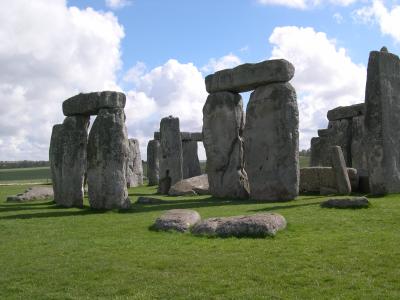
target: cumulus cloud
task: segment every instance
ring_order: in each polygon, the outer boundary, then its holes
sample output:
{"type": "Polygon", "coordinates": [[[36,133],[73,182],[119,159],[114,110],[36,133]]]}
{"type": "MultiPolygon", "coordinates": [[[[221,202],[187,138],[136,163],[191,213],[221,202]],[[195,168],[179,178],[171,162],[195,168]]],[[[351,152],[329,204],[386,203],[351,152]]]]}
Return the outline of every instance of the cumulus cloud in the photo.
{"type": "Polygon", "coordinates": [[[131,4],[131,1],[125,0],[105,0],[105,3],[108,8],[114,9],[118,9],[122,8],[131,4]]]}
{"type": "Polygon", "coordinates": [[[355,19],[366,23],[377,23],[379,26],[382,33],[389,36],[394,39],[395,42],[400,42],[400,5],[394,5],[390,10],[386,7],[383,1],[379,0],[374,0],[370,6],[366,6],[359,9],[354,12],[355,19]]]}
{"type": "Polygon", "coordinates": [[[360,0],[258,0],[259,3],[265,5],[277,5],[284,6],[292,8],[301,9],[306,9],[315,7],[319,5],[326,4],[336,5],[343,6],[347,6],[356,2],[360,0]]]}
{"type": "Polygon", "coordinates": [[[80,92],[108,89],[120,89],[116,84],[116,73],[120,66],[120,42],[124,35],[124,30],[113,14],[98,12],[90,8],[82,10],[75,7],[68,7],[65,0],[37,0],[33,1],[15,0],[0,6],[0,66],[0,96],[2,108],[0,112],[0,160],[48,159],[48,148],[52,125],[63,121],[61,107],[62,101],[71,96],[80,92]]]}
{"type": "MultiPolygon", "coordinates": [[[[211,58],[207,64],[201,68],[202,71],[206,73],[213,73],[217,71],[229,68],[232,68],[242,63],[239,57],[231,53],[229,54],[224,56],[217,59],[215,58],[211,58]]],[[[249,48],[247,47],[243,52],[244,51],[249,48]]],[[[241,50],[244,49],[243,47],[241,50]]]]}
{"type": "Polygon", "coordinates": [[[337,46],[335,40],[329,39],[325,33],[316,31],[312,28],[290,27],[276,27],[268,40],[273,45],[272,58],[285,58],[293,63],[296,69],[295,75],[292,82],[297,92],[300,117],[300,149],[309,149],[311,137],[316,136],[318,128],[326,128],[327,124],[326,114],[329,109],[341,106],[364,102],[364,96],[366,77],[366,66],[355,64],[347,54],[345,49],[337,46]]]}

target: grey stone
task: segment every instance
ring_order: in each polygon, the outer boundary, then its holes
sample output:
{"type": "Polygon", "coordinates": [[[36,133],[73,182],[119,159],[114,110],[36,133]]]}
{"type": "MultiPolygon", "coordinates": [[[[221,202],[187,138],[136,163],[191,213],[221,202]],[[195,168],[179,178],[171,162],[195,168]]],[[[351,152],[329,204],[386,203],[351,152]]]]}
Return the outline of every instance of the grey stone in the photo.
{"type": "Polygon", "coordinates": [[[325,137],[329,136],[332,132],[332,130],[330,129],[319,129],[318,132],[318,136],[321,137],[325,137]]]}
{"type": "Polygon", "coordinates": [[[159,132],[154,132],[154,140],[158,140],[159,142],[160,138],[160,132],[158,131],[159,132]]]}
{"type": "Polygon", "coordinates": [[[200,235],[224,237],[259,237],[274,236],[278,230],[281,230],[285,228],[287,224],[285,218],[281,215],[273,213],[262,213],[246,216],[239,216],[219,218],[212,218],[204,220],[194,225],[191,231],[196,235],[200,235]]]}
{"type": "Polygon", "coordinates": [[[128,194],[126,180],[126,171],[129,149],[127,130],[125,126],[125,115],[123,109],[115,108],[117,109],[101,109],[97,117],[94,122],[89,135],[88,146],[88,167],[87,174],[89,201],[91,207],[95,209],[126,209],[130,208],[130,200],[128,194]]]}
{"type": "Polygon", "coordinates": [[[166,201],[161,199],[150,197],[141,197],[143,196],[139,197],[138,198],[136,202],[138,204],[158,204],[169,203],[166,201]]]}
{"type": "Polygon", "coordinates": [[[244,92],[253,90],[258,87],[266,85],[270,83],[283,82],[287,82],[293,78],[295,69],[291,63],[283,59],[276,59],[274,60],[269,60],[254,64],[243,64],[232,69],[228,69],[222,70],[210,75],[205,78],[206,88],[208,93],[224,92],[225,91],[236,93],[244,92]]]}
{"type": "Polygon", "coordinates": [[[329,121],[333,121],[341,119],[351,118],[363,115],[365,114],[365,105],[364,103],[360,103],[358,104],[347,106],[340,106],[331,110],[328,111],[327,116],[327,117],[329,121]]]}
{"type": "Polygon", "coordinates": [[[86,169],[87,145],[88,135],[89,117],[85,116],[72,116],[66,117],[62,125],[54,125],[52,133],[49,152],[49,156],[52,178],[54,194],[54,200],[57,205],[65,207],[82,207],[84,194],[83,188],[84,176],[86,169]]]}
{"type": "MultiPolygon", "coordinates": [[[[332,167],[309,167],[305,168],[300,168],[300,184],[299,188],[300,192],[321,192],[321,188],[326,188],[332,190],[336,190],[337,187],[336,182],[335,174],[332,167]]],[[[352,191],[359,191],[359,178],[357,170],[353,168],[347,168],[348,175],[351,185],[352,191]]]]}
{"type": "Polygon", "coordinates": [[[158,185],[159,181],[159,164],[160,146],[160,142],[157,140],[150,140],[147,147],[147,170],[148,184],[151,185],[158,185]]]}
{"type": "Polygon", "coordinates": [[[38,201],[46,200],[50,199],[54,197],[53,188],[51,187],[38,186],[34,186],[27,189],[26,189],[24,193],[18,194],[14,196],[8,196],[6,201],[9,202],[24,202],[33,201],[40,200],[38,201]]]}
{"type": "Polygon", "coordinates": [[[353,197],[351,198],[330,199],[329,199],[321,203],[321,207],[328,208],[337,208],[341,209],[350,208],[354,209],[361,208],[367,208],[371,205],[366,197],[353,197]]]}
{"type": "Polygon", "coordinates": [[[128,188],[143,185],[143,169],[140,151],[139,141],[136,139],[129,139],[128,142],[129,142],[128,163],[126,170],[127,173],[126,178],[128,188]]]}
{"type": "Polygon", "coordinates": [[[207,160],[207,171],[210,189],[210,193],[216,197],[248,198],[249,189],[247,175],[244,169],[242,132],[244,127],[244,119],[242,99],[240,95],[228,92],[221,92],[209,95],[203,109],[203,141],[206,152],[207,160]]]}
{"type": "Polygon", "coordinates": [[[366,96],[365,102],[366,106],[365,122],[366,138],[368,142],[368,159],[369,183],[371,193],[375,195],[400,192],[400,124],[399,120],[400,116],[400,61],[398,56],[384,51],[371,51],[369,58],[367,73],[366,96]]]}
{"type": "Polygon", "coordinates": [[[320,195],[332,195],[337,194],[339,193],[337,189],[335,188],[325,187],[321,187],[320,190],[320,195]]]}
{"type": "Polygon", "coordinates": [[[179,232],[185,232],[189,231],[190,227],[192,226],[201,220],[199,213],[193,210],[185,209],[174,209],[166,212],[158,218],[156,220],[152,228],[156,230],[162,230],[164,231],[175,230],[179,232]]]}
{"type": "Polygon", "coordinates": [[[191,135],[191,140],[194,141],[203,141],[203,139],[202,132],[192,132],[191,135]]]}
{"type": "Polygon", "coordinates": [[[299,155],[298,151],[299,143],[299,137],[298,128],[299,120],[295,89],[288,83],[276,83],[258,88],[251,94],[246,113],[246,123],[244,132],[245,168],[249,178],[250,194],[250,199],[269,201],[282,201],[291,200],[298,196],[299,188],[299,155]]]}
{"type": "Polygon", "coordinates": [[[184,140],[182,143],[183,158],[182,165],[183,179],[188,178],[189,178],[201,175],[201,169],[199,160],[198,155],[198,148],[197,141],[193,141],[189,140],[189,141],[184,140]]]}
{"type": "Polygon", "coordinates": [[[181,132],[181,140],[184,141],[191,141],[191,133],[189,132],[181,132]]]}
{"type": "Polygon", "coordinates": [[[343,154],[341,149],[340,146],[332,146],[331,151],[332,167],[335,174],[336,181],[337,185],[337,189],[340,194],[347,195],[351,193],[351,186],[347,171],[346,165],[345,163],[343,154]]]}
{"type": "Polygon", "coordinates": [[[160,123],[160,148],[161,152],[160,159],[160,182],[163,181],[163,185],[160,184],[159,192],[163,194],[168,193],[170,187],[168,184],[172,185],[179,181],[183,179],[183,169],[182,171],[183,157],[182,144],[181,140],[179,124],[179,119],[171,116],[163,118],[160,123]]]}
{"type": "MultiPolygon", "coordinates": [[[[203,140],[202,136],[202,132],[181,132],[181,140],[184,141],[201,141],[203,140]]],[[[160,140],[160,132],[154,132],[154,140],[160,140]]]]}
{"type": "Polygon", "coordinates": [[[172,186],[171,187],[169,191],[169,195],[171,196],[194,195],[198,195],[198,194],[202,195],[207,194],[209,193],[209,189],[208,176],[205,174],[198,176],[181,180],[172,186]]]}
{"type": "Polygon", "coordinates": [[[364,116],[360,116],[352,118],[352,128],[351,151],[351,157],[352,167],[357,169],[360,177],[368,177],[368,166],[367,151],[367,147],[365,139],[365,135],[364,116]]]}
{"type": "Polygon", "coordinates": [[[104,91],[103,92],[83,93],[79,94],[68,99],[63,102],[62,107],[64,115],[68,116],[77,115],[97,115],[100,109],[107,108],[125,108],[126,98],[125,94],[119,92],[109,91],[104,91]]]}

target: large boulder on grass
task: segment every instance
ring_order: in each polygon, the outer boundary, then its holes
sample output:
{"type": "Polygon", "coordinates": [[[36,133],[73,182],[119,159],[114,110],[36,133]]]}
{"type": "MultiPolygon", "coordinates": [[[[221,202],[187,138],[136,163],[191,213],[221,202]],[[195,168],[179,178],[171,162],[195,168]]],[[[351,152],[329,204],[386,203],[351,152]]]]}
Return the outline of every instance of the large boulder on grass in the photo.
{"type": "Polygon", "coordinates": [[[367,198],[365,197],[352,197],[354,198],[349,198],[329,199],[321,203],[321,207],[326,208],[335,208],[344,209],[348,208],[353,209],[364,208],[368,208],[370,204],[367,198]]]}
{"type": "Polygon", "coordinates": [[[14,196],[8,196],[7,198],[7,202],[23,202],[39,200],[47,200],[54,197],[53,189],[52,187],[34,186],[36,187],[31,187],[29,188],[23,193],[18,194],[14,196]]]}
{"type": "Polygon", "coordinates": [[[192,195],[199,195],[208,194],[209,192],[209,186],[207,173],[202,175],[182,180],[173,185],[170,189],[168,194],[171,196],[192,195]]]}
{"type": "Polygon", "coordinates": [[[192,226],[201,220],[199,213],[193,210],[183,209],[174,209],[166,212],[157,219],[152,227],[155,230],[160,230],[164,231],[175,230],[179,232],[185,232],[189,230],[192,226]]]}

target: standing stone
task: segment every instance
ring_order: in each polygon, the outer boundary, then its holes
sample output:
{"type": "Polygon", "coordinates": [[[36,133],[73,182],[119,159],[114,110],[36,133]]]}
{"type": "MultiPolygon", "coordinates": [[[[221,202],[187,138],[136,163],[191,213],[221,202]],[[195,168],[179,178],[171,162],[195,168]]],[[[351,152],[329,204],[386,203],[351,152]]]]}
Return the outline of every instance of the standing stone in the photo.
{"type": "Polygon", "coordinates": [[[126,171],[129,149],[127,130],[125,126],[125,115],[123,109],[119,108],[113,109],[101,109],[90,131],[88,143],[88,166],[87,175],[89,199],[90,206],[95,209],[111,209],[115,208],[122,209],[126,209],[130,207],[130,202],[128,195],[126,180],[126,171]]]}
{"type": "Polygon", "coordinates": [[[335,175],[337,186],[337,190],[340,194],[347,195],[351,193],[351,185],[348,174],[342,150],[341,150],[340,146],[332,146],[331,151],[332,165],[335,175]]]}
{"type": "Polygon", "coordinates": [[[246,113],[246,123],[244,132],[245,166],[248,175],[250,188],[250,198],[255,200],[276,201],[292,200],[298,195],[299,187],[299,155],[298,151],[299,143],[299,135],[298,131],[299,119],[295,89],[288,83],[276,83],[258,88],[251,94],[246,113]]]}
{"type": "Polygon", "coordinates": [[[159,179],[159,164],[160,146],[160,142],[157,140],[151,140],[148,142],[147,151],[147,170],[148,184],[151,185],[158,185],[159,179]]]}
{"type": "Polygon", "coordinates": [[[54,192],[54,199],[57,205],[65,207],[82,207],[84,194],[83,186],[86,167],[86,156],[88,133],[89,117],[83,116],[72,116],[66,117],[62,125],[55,125],[53,129],[50,146],[49,154],[54,192]]]}
{"type": "Polygon", "coordinates": [[[369,193],[369,179],[368,172],[367,143],[368,142],[365,138],[364,116],[359,116],[352,119],[352,138],[351,147],[352,167],[358,170],[360,181],[360,191],[369,193]]]}
{"type": "Polygon", "coordinates": [[[242,97],[238,94],[227,92],[214,93],[209,95],[203,109],[203,140],[207,158],[207,171],[211,194],[216,197],[248,198],[249,190],[247,174],[244,169],[242,132],[244,128],[244,119],[242,97]]]}
{"type": "Polygon", "coordinates": [[[127,182],[127,188],[139,186],[143,184],[143,169],[140,151],[139,142],[137,139],[129,139],[129,148],[128,159],[127,174],[126,178],[127,182]]]}
{"type": "Polygon", "coordinates": [[[342,119],[350,119],[354,117],[360,116],[365,114],[365,105],[364,103],[360,103],[358,104],[347,106],[340,106],[328,111],[327,116],[328,120],[331,121],[342,119]]]}
{"type": "Polygon", "coordinates": [[[200,164],[198,156],[198,148],[197,141],[188,141],[184,140],[183,142],[182,140],[183,160],[183,179],[195,177],[201,175],[201,171],[200,164]]]}
{"type": "Polygon", "coordinates": [[[182,146],[179,122],[179,118],[168,116],[170,117],[163,118],[160,123],[160,148],[161,152],[160,159],[160,178],[159,193],[163,194],[167,194],[170,188],[170,186],[183,179],[183,174],[182,167],[183,161],[182,146]]]}
{"type": "Polygon", "coordinates": [[[400,87],[400,61],[398,56],[387,52],[387,51],[373,51],[370,53],[367,72],[366,99],[366,111],[365,120],[366,138],[368,142],[368,164],[370,189],[372,194],[400,193],[400,87]]]}

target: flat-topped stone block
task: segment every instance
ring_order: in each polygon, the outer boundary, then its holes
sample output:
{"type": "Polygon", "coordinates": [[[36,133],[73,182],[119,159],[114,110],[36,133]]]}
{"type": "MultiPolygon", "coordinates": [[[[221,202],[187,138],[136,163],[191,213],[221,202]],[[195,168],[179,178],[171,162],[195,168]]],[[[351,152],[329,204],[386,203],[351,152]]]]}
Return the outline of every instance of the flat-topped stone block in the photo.
{"type": "Polygon", "coordinates": [[[104,92],[81,93],[70,98],[64,101],[62,105],[63,112],[65,116],[82,115],[97,115],[100,109],[109,108],[124,108],[126,103],[126,97],[124,93],[111,91],[102,91],[104,92]]]}
{"type": "Polygon", "coordinates": [[[258,87],[266,85],[270,83],[287,82],[293,78],[295,70],[294,66],[288,61],[284,59],[276,59],[272,60],[269,60],[254,64],[243,64],[231,69],[222,70],[210,75],[205,78],[206,89],[208,93],[212,93],[226,91],[237,93],[245,92],[253,90],[258,87]]]}
{"type": "MultiPolygon", "coordinates": [[[[181,132],[181,140],[184,141],[203,141],[203,139],[202,132],[181,132]]],[[[158,131],[156,132],[154,132],[154,140],[160,140],[160,132],[158,131]]]]}
{"type": "Polygon", "coordinates": [[[333,121],[341,119],[351,118],[365,114],[365,104],[363,103],[353,105],[349,106],[340,106],[331,110],[328,111],[327,116],[327,117],[329,121],[333,121]]]}

